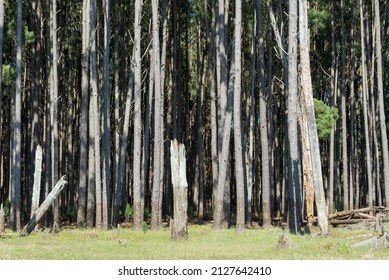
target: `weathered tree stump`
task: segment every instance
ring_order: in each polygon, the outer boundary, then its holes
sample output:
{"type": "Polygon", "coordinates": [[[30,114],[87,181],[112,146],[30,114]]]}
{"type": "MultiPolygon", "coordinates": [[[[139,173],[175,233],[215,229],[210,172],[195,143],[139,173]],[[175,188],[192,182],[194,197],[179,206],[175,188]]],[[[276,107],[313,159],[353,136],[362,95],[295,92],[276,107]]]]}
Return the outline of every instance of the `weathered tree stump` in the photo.
{"type": "Polygon", "coordinates": [[[170,222],[171,239],[174,240],[185,239],[188,237],[187,224],[187,211],[188,203],[187,199],[188,185],[186,177],[186,169],[185,146],[182,144],[178,144],[177,140],[173,140],[175,141],[171,141],[170,154],[171,172],[172,176],[173,194],[173,218],[170,222]]]}
{"type": "Polygon", "coordinates": [[[20,235],[25,236],[31,233],[31,232],[35,227],[36,225],[40,220],[58,196],[68,182],[65,180],[65,176],[63,176],[57,183],[55,186],[41,205],[35,212],[30,220],[23,229],[20,234],[20,235]]]}

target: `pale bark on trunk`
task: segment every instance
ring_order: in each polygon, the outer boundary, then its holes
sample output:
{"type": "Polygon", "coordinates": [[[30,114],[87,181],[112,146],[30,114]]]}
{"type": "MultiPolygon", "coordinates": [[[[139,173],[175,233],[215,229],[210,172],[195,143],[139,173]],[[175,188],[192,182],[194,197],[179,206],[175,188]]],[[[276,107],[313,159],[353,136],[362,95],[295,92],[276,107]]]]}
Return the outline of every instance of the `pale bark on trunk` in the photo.
{"type": "Polygon", "coordinates": [[[82,27],[82,60],[81,65],[82,69],[81,86],[82,93],[81,94],[81,109],[80,132],[80,152],[79,175],[78,203],[77,220],[77,224],[82,227],[86,225],[86,210],[88,175],[87,169],[88,163],[88,125],[89,103],[89,53],[90,31],[89,18],[90,0],[83,0],[82,27]]]}
{"type": "Polygon", "coordinates": [[[152,0],[151,4],[152,8],[152,34],[153,62],[151,67],[154,67],[154,90],[155,94],[154,103],[154,133],[153,174],[152,205],[152,209],[151,226],[152,230],[159,230],[161,227],[161,216],[160,218],[161,201],[163,186],[163,163],[164,155],[163,128],[163,123],[164,113],[162,104],[163,100],[161,84],[161,63],[160,50],[159,27],[159,13],[158,9],[159,5],[157,0],[152,0]]]}
{"type": "Polygon", "coordinates": [[[90,111],[92,121],[91,126],[92,131],[94,140],[94,151],[95,159],[94,157],[95,175],[95,188],[96,210],[96,227],[101,230],[102,226],[102,189],[101,178],[100,137],[100,123],[98,87],[97,74],[97,57],[96,36],[97,30],[96,23],[97,11],[96,0],[91,0],[91,14],[90,18],[91,22],[91,73],[90,81],[91,89],[91,113],[90,111]]]}
{"type": "Polygon", "coordinates": [[[111,140],[110,107],[110,61],[109,63],[110,55],[110,0],[103,0],[104,8],[104,39],[103,70],[103,134],[102,138],[103,160],[102,202],[102,229],[109,229],[110,190],[111,180],[111,140]]]}
{"type": "Polygon", "coordinates": [[[382,53],[381,28],[380,12],[379,1],[375,0],[374,3],[375,16],[374,17],[376,36],[376,48],[377,70],[377,80],[378,96],[379,116],[380,124],[382,156],[384,175],[385,196],[386,200],[386,207],[389,207],[389,160],[388,143],[386,126],[385,109],[384,99],[383,80],[383,71],[382,64],[383,66],[382,53]]]}
{"type": "Polygon", "coordinates": [[[261,159],[262,171],[261,175],[262,183],[262,201],[263,227],[269,227],[271,224],[271,199],[270,172],[269,152],[268,123],[267,100],[266,92],[265,73],[265,65],[264,42],[262,26],[262,12],[261,1],[257,1],[257,20],[258,24],[257,29],[257,34],[259,46],[258,56],[259,62],[259,88],[260,122],[261,148],[261,159]]]}
{"type": "Polygon", "coordinates": [[[235,0],[235,28],[234,32],[235,44],[235,72],[234,95],[234,139],[235,161],[236,198],[236,233],[240,234],[244,233],[245,225],[245,190],[246,186],[245,173],[245,162],[244,158],[245,152],[245,143],[242,143],[242,135],[241,96],[242,73],[241,50],[242,19],[242,0],[235,0]]]}
{"type": "Polygon", "coordinates": [[[142,230],[142,225],[144,213],[144,190],[142,187],[141,176],[142,132],[142,121],[141,100],[142,102],[141,93],[141,85],[142,81],[141,70],[141,21],[142,5],[141,0],[135,0],[134,39],[134,50],[135,48],[134,57],[134,125],[133,170],[133,177],[134,213],[133,228],[137,230],[142,230]]]}
{"type": "Polygon", "coordinates": [[[341,98],[342,125],[342,167],[343,173],[342,171],[343,189],[343,210],[349,210],[349,197],[348,174],[348,165],[347,136],[347,114],[346,109],[347,111],[346,102],[347,97],[346,84],[346,74],[345,76],[346,70],[346,61],[345,63],[346,55],[345,51],[346,45],[345,47],[344,16],[344,0],[341,0],[341,6],[340,10],[341,14],[341,76],[340,80],[341,98]]]}
{"type": "MultiPolygon", "coordinates": [[[[58,58],[57,35],[57,5],[56,1],[52,1],[52,5],[50,11],[51,22],[50,24],[51,30],[50,32],[52,37],[51,41],[52,45],[51,47],[52,61],[50,82],[49,82],[51,90],[50,95],[50,118],[51,134],[50,138],[51,144],[51,151],[45,151],[51,154],[51,170],[52,168],[51,175],[51,185],[55,185],[58,180],[59,174],[58,176],[59,151],[58,124],[58,58]]],[[[54,223],[58,225],[60,224],[59,215],[59,200],[55,200],[53,204],[53,213],[54,223]]]]}
{"type": "Polygon", "coordinates": [[[288,87],[287,110],[287,128],[288,144],[287,146],[288,160],[287,164],[288,168],[288,221],[289,231],[296,234],[301,232],[302,214],[300,166],[299,139],[299,132],[298,121],[299,111],[297,73],[297,50],[298,46],[297,39],[298,39],[297,24],[298,12],[297,14],[298,0],[289,0],[289,20],[288,43],[288,87]]]}
{"type": "MultiPolygon", "coordinates": [[[[318,135],[317,133],[316,120],[314,108],[312,83],[309,53],[309,36],[308,21],[307,0],[299,0],[299,6],[300,14],[299,16],[300,28],[299,32],[300,36],[300,57],[301,73],[302,95],[304,95],[305,108],[306,112],[307,129],[310,151],[311,165],[313,176],[313,183],[318,220],[323,235],[328,235],[328,223],[322,174],[320,151],[318,135]]],[[[301,126],[306,125],[303,122],[301,126]]]]}

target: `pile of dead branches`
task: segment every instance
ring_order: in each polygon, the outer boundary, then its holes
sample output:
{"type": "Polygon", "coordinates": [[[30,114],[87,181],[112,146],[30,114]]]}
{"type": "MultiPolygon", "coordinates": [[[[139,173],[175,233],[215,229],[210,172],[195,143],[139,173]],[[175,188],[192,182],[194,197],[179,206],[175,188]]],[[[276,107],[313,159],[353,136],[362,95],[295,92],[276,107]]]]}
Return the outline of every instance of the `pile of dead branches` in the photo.
{"type": "MultiPolygon", "coordinates": [[[[330,224],[334,225],[347,224],[354,224],[359,223],[365,221],[376,221],[378,216],[385,217],[388,212],[389,214],[389,208],[381,206],[373,206],[359,209],[343,211],[334,213],[329,215],[329,220],[330,224]]],[[[383,218],[382,222],[388,222],[389,220],[388,218],[383,218]]]]}

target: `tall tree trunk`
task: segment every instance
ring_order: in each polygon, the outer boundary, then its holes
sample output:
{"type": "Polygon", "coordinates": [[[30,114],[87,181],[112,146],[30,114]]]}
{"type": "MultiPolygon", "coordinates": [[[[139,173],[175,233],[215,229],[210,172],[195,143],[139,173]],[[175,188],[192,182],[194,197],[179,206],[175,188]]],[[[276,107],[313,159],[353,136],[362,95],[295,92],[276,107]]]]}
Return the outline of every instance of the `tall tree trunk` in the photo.
{"type": "Polygon", "coordinates": [[[22,93],[22,42],[23,32],[22,23],[23,1],[19,0],[17,2],[17,19],[16,32],[17,36],[16,55],[16,76],[14,102],[14,109],[12,113],[13,133],[12,164],[11,204],[10,217],[10,226],[13,231],[21,231],[21,157],[21,127],[22,93]]]}
{"type": "Polygon", "coordinates": [[[86,208],[87,190],[88,178],[87,174],[88,158],[88,125],[89,103],[89,55],[90,33],[90,23],[89,25],[90,17],[89,13],[90,7],[90,0],[83,0],[82,27],[82,60],[81,64],[82,69],[81,86],[81,109],[80,132],[80,152],[79,175],[78,203],[77,220],[78,225],[82,227],[86,225],[86,208]]]}
{"type": "Polygon", "coordinates": [[[342,167],[343,173],[342,171],[343,187],[343,206],[344,210],[349,210],[349,197],[348,174],[348,162],[347,139],[347,116],[346,107],[347,93],[345,84],[346,74],[345,76],[346,71],[345,67],[346,67],[345,61],[346,57],[345,50],[346,46],[345,45],[344,19],[344,0],[341,0],[341,11],[340,9],[341,15],[341,77],[340,81],[341,95],[342,93],[341,100],[342,124],[342,167]]]}
{"type": "Polygon", "coordinates": [[[102,229],[109,229],[110,190],[111,180],[111,134],[110,111],[110,61],[109,63],[110,55],[110,0],[103,0],[104,8],[104,45],[103,68],[103,128],[104,128],[102,141],[103,155],[103,166],[102,209],[102,229]]]}
{"type": "Polygon", "coordinates": [[[245,226],[245,191],[246,185],[245,168],[245,162],[244,158],[245,152],[245,143],[242,143],[242,129],[241,118],[242,120],[241,111],[241,91],[242,77],[241,46],[242,24],[242,0],[235,0],[235,29],[234,33],[235,43],[235,72],[234,95],[234,139],[235,161],[236,198],[237,202],[236,212],[236,234],[243,234],[245,226]]]}
{"type": "Polygon", "coordinates": [[[298,127],[299,105],[298,99],[297,68],[297,50],[298,46],[297,41],[298,37],[297,26],[297,14],[298,0],[289,0],[289,15],[288,48],[288,75],[287,122],[287,129],[288,143],[287,147],[288,157],[288,210],[288,217],[289,231],[292,233],[300,233],[301,231],[302,214],[300,166],[299,139],[298,134],[299,129],[298,127]]]}
{"type": "Polygon", "coordinates": [[[91,26],[91,73],[90,81],[91,89],[91,111],[90,113],[92,118],[91,128],[93,132],[94,148],[95,159],[94,163],[95,167],[95,188],[96,210],[96,227],[100,229],[102,228],[102,196],[101,173],[101,160],[100,153],[101,155],[100,138],[100,116],[99,111],[100,111],[98,91],[97,70],[97,44],[96,40],[97,26],[97,9],[96,0],[91,0],[91,14],[90,18],[91,26]]]}
{"type": "Polygon", "coordinates": [[[161,83],[160,45],[159,32],[159,22],[158,0],[152,0],[152,39],[153,57],[154,59],[151,67],[154,67],[154,90],[155,94],[154,103],[154,139],[153,170],[154,174],[153,179],[152,202],[152,209],[151,228],[154,230],[159,230],[161,226],[160,210],[161,206],[160,200],[162,195],[163,185],[163,165],[164,153],[163,130],[163,120],[164,116],[162,103],[163,101],[161,83]]]}
{"type": "Polygon", "coordinates": [[[360,14],[361,36],[361,53],[362,59],[361,57],[362,77],[362,99],[363,113],[364,133],[366,156],[367,171],[368,195],[368,205],[372,204],[372,191],[371,193],[373,183],[372,180],[372,159],[371,154],[369,126],[368,117],[368,103],[367,99],[368,95],[367,69],[366,60],[365,41],[364,24],[364,16],[363,5],[362,0],[360,0],[360,14]]]}
{"type": "MultiPolygon", "coordinates": [[[[51,41],[52,45],[51,48],[52,62],[51,71],[52,75],[49,82],[51,90],[50,93],[50,118],[51,134],[50,138],[51,144],[51,151],[45,151],[51,155],[51,170],[52,168],[51,175],[51,185],[54,186],[59,178],[58,171],[59,173],[59,146],[58,123],[58,58],[57,35],[57,5],[56,0],[54,0],[50,9],[51,25],[50,23],[52,40],[51,41]]],[[[54,201],[53,206],[54,223],[58,225],[60,224],[59,216],[59,199],[54,201]]]]}
{"type": "Polygon", "coordinates": [[[262,12],[261,1],[257,1],[257,20],[258,24],[257,29],[257,35],[259,43],[258,60],[259,58],[259,86],[260,124],[261,146],[261,157],[262,171],[261,175],[262,183],[262,205],[263,223],[263,227],[267,227],[271,225],[271,203],[270,199],[271,197],[270,174],[269,150],[268,127],[268,120],[266,88],[265,77],[265,65],[264,42],[262,26],[262,12]]]}
{"type": "Polygon", "coordinates": [[[379,1],[375,0],[374,3],[375,16],[374,17],[376,36],[376,48],[377,70],[377,78],[378,96],[379,116],[381,133],[382,161],[383,161],[384,177],[385,194],[386,202],[386,207],[389,207],[389,160],[388,143],[386,126],[385,111],[384,96],[383,85],[382,52],[381,29],[380,12],[379,1]]]}
{"type": "Polygon", "coordinates": [[[142,134],[141,97],[141,85],[142,81],[141,70],[141,24],[142,2],[141,0],[135,0],[134,43],[134,50],[135,48],[134,57],[134,140],[133,171],[133,181],[134,203],[134,212],[133,229],[140,230],[142,229],[142,225],[144,213],[144,189],[142,188],[141,175],[142,134]]]}
{"type": "MultiPolygon", "coordinates": [[[[2,80],[3,50],[3,46],[4,42],[3,38],[4,30],[4,5],[3,0],[0,0],[0,140],[0,175],[0,184],[2,187],[3,183],[4,174],[3,161],[3,128],[2,130],[3,122],[3,95],[2,80]]],[[[3,201],[3,196],[1,191],[0,193],[0,205],[2,205],[3,201]]]]}
{"type": "MultiPolygon", "coordinates": [[[[299,13],[300,25],[299,33],[300,43],[300,53],[301,75],[302,87],[305,103],[306,117],[308,134],[311,157],[311,163],[313,175],[313,180],[315,195],[315,199],[319,225],[323,235],[328,235],[328,223],[322,174],[320,151],[318,135],[317,133],[316,120],[314,108],[312,83],[310,66],[309,49],[309,36],[308,21],[307,0],[299,0],[299,7],[300,15],[299,13]]],[[[303,123],[300,125],[304,126],[306,124],[303,123]]]]}
{"type": "MultiPolygon", "coordinates": [[[[354,150],[355,144],[354,132],[355,128],[355,85],[354,87],[355,81],[355,63],[351,63],[350,72],[350,119],[349,146],[349,189],[350,203],[349,207],[351,211],[354,209],[354,178],[355,170],[354,166],[355,152],[354,150]]],[[[350,53],[350,61],[353,62],[355,61],[355,22],[356,18],[355,9],[356,1],[352,1],[352,23],[350,35],[351,42],[350,53]]]]}

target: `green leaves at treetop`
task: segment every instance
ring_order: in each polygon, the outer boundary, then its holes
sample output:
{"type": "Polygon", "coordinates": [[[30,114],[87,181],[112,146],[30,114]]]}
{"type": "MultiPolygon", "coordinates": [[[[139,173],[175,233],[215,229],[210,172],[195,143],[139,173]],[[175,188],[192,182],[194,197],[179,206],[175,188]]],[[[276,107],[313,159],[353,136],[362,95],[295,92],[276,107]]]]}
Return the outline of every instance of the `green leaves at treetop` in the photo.
{"type": "Polygon", "coordinates": [[[339,117],[338,110],[336,107],[332,107],[327,105],[322,101],[314,98],[314,102],[316,121],[319,138],[321,140],[326,140],[330,136],[331,130],[334,124],[335,124],[339,117]]]}
{"type": "Polygon", "coordinates": [[[2,69],[2,82],[7,86],[11,84],[14,80],[15,74],[15,70],[10,66],[12,65],[7,64],[3,64],[2,69]]]}

